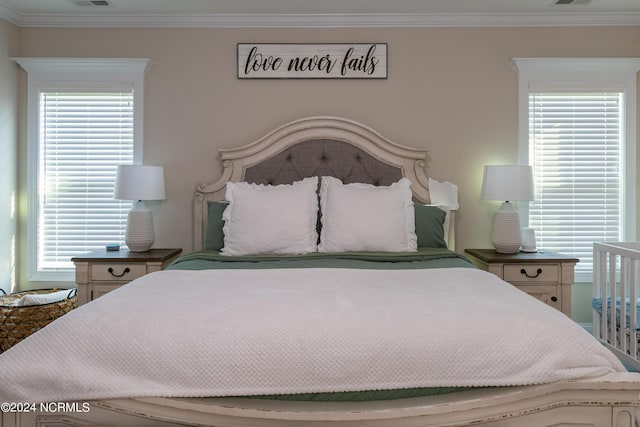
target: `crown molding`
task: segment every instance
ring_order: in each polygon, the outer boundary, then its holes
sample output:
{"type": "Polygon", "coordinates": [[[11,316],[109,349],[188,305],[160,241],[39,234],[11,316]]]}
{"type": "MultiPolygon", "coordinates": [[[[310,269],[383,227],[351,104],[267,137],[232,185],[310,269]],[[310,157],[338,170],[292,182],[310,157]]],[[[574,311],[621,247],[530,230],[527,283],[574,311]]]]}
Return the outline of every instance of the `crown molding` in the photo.
{"type": "Polygon", "coordinates": [[[108,72],[113,73],[117,72],[128,73],[144,73],[151,64],[150,59],[146,58],[70,58],[12,57],[11,59],[17,63],[26,71],[30,73],[80,72],[108,72]]]}
{"type": "Polygon", "coordinates": [[[176,15],[156,14],[116,14],[112,13],[90,14],[21,14],[5,6],[0,3],[0,17],[21,27],[88,28],[154,28],[158,27],[177,28],[322,28],[395,27],[543,27],[566,26],[640,26],[640,13],[548,13],[526,14],[418,14],[409,13],[381,14],[180,14],[176,15]]]}
{"type": "Polygon", "coordinates": [[[16,11],[0,2],[0,18],[1,18],[9,22],[14,24],[19,25],[19,23],[22,19],[22,15],[21,15],[16,11]]]}
{"type": "Polygon", "coordinates": [[[590,72],[612,73],[617,72],[625,72],[635,75],[640,69],[640,58],[591,58],[587,57],[577,58],[551,58],[543,57],[541,58],[513,58],[511,62],[514,68],[520,72],[538,73],[561,72],[573,73],[590,72]]]}

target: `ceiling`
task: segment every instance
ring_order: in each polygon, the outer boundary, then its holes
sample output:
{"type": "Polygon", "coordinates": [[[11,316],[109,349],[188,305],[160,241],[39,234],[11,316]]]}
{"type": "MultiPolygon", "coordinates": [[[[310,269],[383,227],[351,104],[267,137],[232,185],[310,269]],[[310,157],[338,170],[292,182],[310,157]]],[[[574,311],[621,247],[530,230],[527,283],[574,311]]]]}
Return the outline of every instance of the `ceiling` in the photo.
{"type": "Polygon", "coordinates": [[[242,27],[283,26],[306,27],[411,26],[516,26],[593,25],[640,25],[640,0],[0,0],[0,17],[21,26],[94,27],[148,27],[152,26],[183,27],[242,27]]]}

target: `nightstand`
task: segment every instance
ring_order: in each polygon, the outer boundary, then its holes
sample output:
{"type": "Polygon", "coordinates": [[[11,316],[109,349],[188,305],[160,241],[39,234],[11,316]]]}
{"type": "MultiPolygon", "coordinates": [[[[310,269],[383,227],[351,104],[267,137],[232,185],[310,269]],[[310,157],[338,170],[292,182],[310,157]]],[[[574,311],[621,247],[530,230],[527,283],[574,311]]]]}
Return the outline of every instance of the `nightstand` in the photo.
{"type": "Polygon", "coordinates": [[[128,250],[112,251],[100,250],[87,253],[70,259],[75,263],[76,279],[78,294],[78,305],[84,304],[137,278],[149,273],[162,270],[175,260],[182,251],[181,249],[151,249],[145,252],[132,252],[128,250]]]}
{"type": "Polygon", "coordinates": [[[574,268],[579,259],[548,251],[532,253],[501,254],[492,249],[466,249],[465,252],[469,259],[479,268],[494,274],[523,291],[570,316],[571,316],[571,289],[574,279],[574,268]]]}

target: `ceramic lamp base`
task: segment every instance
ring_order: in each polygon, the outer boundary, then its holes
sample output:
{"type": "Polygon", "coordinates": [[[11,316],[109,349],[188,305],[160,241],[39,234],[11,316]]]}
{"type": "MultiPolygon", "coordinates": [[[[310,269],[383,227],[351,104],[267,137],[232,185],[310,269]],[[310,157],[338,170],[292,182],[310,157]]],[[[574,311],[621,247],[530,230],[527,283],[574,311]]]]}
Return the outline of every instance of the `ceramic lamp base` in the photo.
{"type": "Polygon", "coordinates": [[[134,207],[129,211],[125,241],[131,252],[145,252],[150,249],[154,241],[154,231],[151,211],[146,207],[143,201],[138,201],[134,207]]]}
{"type": "Polygon", "coordinates": [[[492,243],[496,252],[510,254],[519,252],[521,244],[521,233],[519,217],[518,213],[512,207],[511,203],[505,202],[495,213],[492,237],[492,243]]]}

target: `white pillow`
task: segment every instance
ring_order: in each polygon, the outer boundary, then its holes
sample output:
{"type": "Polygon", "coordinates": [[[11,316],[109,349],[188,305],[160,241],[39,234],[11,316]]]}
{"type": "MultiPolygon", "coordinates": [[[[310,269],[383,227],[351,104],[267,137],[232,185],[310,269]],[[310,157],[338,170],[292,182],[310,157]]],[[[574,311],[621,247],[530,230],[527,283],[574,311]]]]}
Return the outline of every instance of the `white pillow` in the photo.
{"type": "Polygon", "coordinates": [[[344,185],[339,179],[331,177],[322,177],[320,194],[321,216],[322,225],[320,243],[317,249],[321,252],[369,251],[411,252],[417,250],[417,237],[415,231],[415,218],[410,181],[405,178],[387,187],[377,187],[372,185],[357,183],[344,185]]]}
{"type": "Polygon", "coordinates": [[[458,187],[450,182],[446,181],[443,183],[429,177],[429,184],[430,200],[433,205],[446,206],[451,210],[459,210],[458,195],[458,187]]]}
{"type": "Polygon", "coordinates": [[[287,254],[299,254],[317,251],[317,235],[316,224],[318,208],[317,188],[318,178],[312,177],[287,185],[262,185],[243,182],[226,184],[226,199],[230,205],[223,211],[223,221],[224,245],[220,252],[224,255],[287,254]]]}

